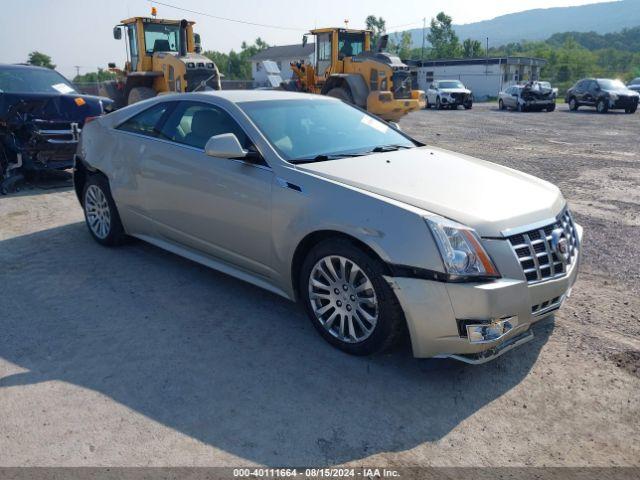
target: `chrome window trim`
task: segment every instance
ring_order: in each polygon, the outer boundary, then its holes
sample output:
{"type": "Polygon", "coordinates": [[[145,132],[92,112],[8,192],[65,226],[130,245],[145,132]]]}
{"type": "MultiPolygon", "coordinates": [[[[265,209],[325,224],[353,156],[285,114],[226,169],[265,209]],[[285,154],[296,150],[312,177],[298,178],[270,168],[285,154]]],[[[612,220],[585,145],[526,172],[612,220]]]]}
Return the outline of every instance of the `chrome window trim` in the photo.
{"type": "MultiPolygon", "coordinates": [[[[150,136],[127,131],[123,130],[118,130],[118,132],[124,134],[142,138],[152,140],[163,143],[199,152],[206,156],[204,149],[183,144],[176,142],[154,137],[150,136]]],[[[266,170],[271,172],[272,168],[267,165],[260,165],[252,163],[242,159],[225,159],[227,160],[237,162],[256,168],[266,170]]]]}

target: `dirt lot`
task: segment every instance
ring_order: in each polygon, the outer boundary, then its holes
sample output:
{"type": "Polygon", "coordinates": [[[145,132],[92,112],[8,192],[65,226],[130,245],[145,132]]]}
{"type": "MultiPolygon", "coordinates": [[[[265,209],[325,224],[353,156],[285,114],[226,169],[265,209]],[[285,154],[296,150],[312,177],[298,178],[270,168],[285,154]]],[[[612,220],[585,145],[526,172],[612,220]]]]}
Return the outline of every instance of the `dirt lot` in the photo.
{"type": "Polygon", "coordinates": [[[328,465],[333,464],[463,466],[585,466],[640,465],[640,241],[640,115],[569,113],[563,104],[556,113],[514,113],[497,111],[492,105],[476,105],[472,111],[421,111],[404,118],[402,128],[426,142],[514,167],[559,184],[585,231],[583,271],[570,299],[553,320],[537,327],[534,341],[484,366],[471,367],[444,360],[414,360],[407,348],[375,358],[353,358],[336,351],[321,340],[298,307],[278,297],[140,242],[118,249],[104,249],[91,240],[82,221],[82,214],[70,188],[32,189],[0,200],[0,466],[45,465],[67,466],[270,465],[328,465]]]}

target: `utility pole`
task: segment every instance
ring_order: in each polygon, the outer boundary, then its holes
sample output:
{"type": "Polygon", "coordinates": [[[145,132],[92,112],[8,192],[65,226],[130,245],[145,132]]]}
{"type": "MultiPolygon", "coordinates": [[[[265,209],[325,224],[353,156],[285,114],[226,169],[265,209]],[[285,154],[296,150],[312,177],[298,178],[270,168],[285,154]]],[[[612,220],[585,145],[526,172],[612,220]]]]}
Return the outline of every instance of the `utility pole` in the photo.
{"type": "Polygon", "coordinates": [[[81,67],[77,65],[73,67],[76,69],[76,77],[79,76],[80,69],[81,67]]]}
{"type": "Polygon", "coordinates": [[[421,59],[422,62],[424,59],[425,42],[426,26],[426,17],[424,17],[423,20],[422,39],[421,59]]]}
{"type": "Polygon", "coordinates": [[[489,55],[489,51],[488,53],[489,47],[489,37],[486,37],[486,49],[485,53],[486,59],[486,69],[485,73],[488,74],[489,55]]]}

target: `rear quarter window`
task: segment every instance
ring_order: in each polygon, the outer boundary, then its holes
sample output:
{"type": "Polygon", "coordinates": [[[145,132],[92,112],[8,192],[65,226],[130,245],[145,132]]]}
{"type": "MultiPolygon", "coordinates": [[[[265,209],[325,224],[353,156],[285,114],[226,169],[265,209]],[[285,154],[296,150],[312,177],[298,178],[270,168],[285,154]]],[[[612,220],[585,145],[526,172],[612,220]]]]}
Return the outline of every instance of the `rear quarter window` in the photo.
{"type": "Polygon", "coordinates": [[[159,123],[163,116],[169,107],[169,103],[159,103],[141,112],[127,120],[118,126],[117,129],[122,131],[139,134],[152,137],[159,137],[161,135],[158,129],[159,123]]]}

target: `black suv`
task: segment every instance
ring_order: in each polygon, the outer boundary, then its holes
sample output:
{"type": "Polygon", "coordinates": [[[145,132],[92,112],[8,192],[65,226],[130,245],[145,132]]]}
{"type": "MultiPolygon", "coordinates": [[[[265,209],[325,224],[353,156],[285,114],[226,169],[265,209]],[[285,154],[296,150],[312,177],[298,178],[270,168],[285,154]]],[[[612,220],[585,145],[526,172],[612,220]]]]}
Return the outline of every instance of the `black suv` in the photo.
{"type": "Polygon", "coordinates": [[[595,106],[599,113],[605,113],[610,109],[624,109],[626,113],[634,113],[637,109],[640,95],[626,87],[620,80],[608,79],[594,79],[592,78],[579,80],[573,87],[568,90],[565,96],[565,100],[569,105],[570,110],[575,111],[581,106],[595,106]]]}

